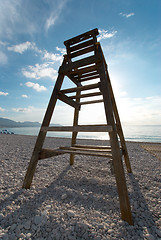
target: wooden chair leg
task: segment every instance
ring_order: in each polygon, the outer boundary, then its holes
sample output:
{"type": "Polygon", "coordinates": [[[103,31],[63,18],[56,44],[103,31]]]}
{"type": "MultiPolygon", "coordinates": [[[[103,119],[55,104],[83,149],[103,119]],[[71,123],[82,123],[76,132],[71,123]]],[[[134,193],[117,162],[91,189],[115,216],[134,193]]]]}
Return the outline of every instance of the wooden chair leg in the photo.
{"type": "MultiPolygon", "coordinates": [[[[78,124],[79,110],[77,109],[75,109],[74,114],[73,126],[77,126],[78,124]]],[[[76,139],[78,132],[74,132],[73,131],[72,136],[71,146],[74,146],[76,143],[76,139]]],[[[74,163],[74,154],[70,154],[70,165],[73,165],[74,163]]],[[[78,102],[80,102],[80,98],[79,97],[81,92],[79,90],[76,94],[76,102],[80,103],[78,102]]]]}
{"type": "Polygon", "coordinates": [[[130,205],[128,197],[128,195],[126,183],[124,170],[121,157],[120,148],[118,140],[116,127],[114,119],[114,113],[111,100],[112,96],[111,95],[108,76],[106,73],[104,64],[99,64],[99,71],[101,82],[101,90],[103,95],[105,111],[107,122],[108,124],[112,125],[113,129],[113,131],[109,133],[111,146],[113,162],[115,178],[116,178],[117,189],[119,197],[121,216],[121,218],[126,221],[130,224],[132,225],[133,223],[130,205]]]}
{"type": "MultiPolygon", "coordinates": [[[[39,135],[38,135],[34,150],[26,173],[22,187],[27,189],[30,188],[34,174],[39,158],[39,153],[41,152],[44,141],[46,136],[46,132],[40,130],[39,135]]],[[[59,74],[52,94],[46,111],[43,122],[41,128],[46,127],[44,126],[49,126],[53,111],[55,107],[57,99],[57,93],[60,89],[64,78],[64,75],[63,74],[59,74]]]]}

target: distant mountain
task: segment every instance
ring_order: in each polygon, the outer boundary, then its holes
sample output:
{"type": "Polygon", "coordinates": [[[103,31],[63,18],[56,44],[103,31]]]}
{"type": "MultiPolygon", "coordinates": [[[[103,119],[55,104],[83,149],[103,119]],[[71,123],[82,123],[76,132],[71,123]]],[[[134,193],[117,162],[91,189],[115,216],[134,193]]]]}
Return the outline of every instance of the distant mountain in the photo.
{"type": "Polygon", "coordinates": [[[2,128],[6,127],[4,128],[9,127],[39,127],[42,125],[38,122],[31,122],[27,121],[23,122],[18,122],[8,119],[4,118],[0,118],[0,127],[2,128]]]}

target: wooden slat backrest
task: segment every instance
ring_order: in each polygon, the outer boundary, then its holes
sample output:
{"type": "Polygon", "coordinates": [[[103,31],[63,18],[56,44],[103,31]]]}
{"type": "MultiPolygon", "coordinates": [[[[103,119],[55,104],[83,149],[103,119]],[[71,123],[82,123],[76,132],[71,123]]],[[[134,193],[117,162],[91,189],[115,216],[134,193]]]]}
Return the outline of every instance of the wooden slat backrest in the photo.
{"type": "Polygon", "coordinates": [[[90,52],[94,52],[95,50],[95,43],[97,42],[97,38],[96,37],[99,33],[97,28],[92,30],[77,36],[68,40],[64,41],[64,45],[66,46],[67,52],[67,59],[70,61],[72,58],[77,57],[81,55],[86,54],[90,52]]]}

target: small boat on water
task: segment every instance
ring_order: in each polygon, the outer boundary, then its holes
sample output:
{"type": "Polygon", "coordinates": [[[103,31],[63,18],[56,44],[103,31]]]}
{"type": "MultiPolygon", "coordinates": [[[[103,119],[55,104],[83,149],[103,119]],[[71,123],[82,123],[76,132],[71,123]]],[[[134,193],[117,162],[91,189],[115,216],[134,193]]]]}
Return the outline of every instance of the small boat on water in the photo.
{"type": "Polygon", "coordinates": [[[6,129],[1,131],[0,132],[2,134],[14,134],[14,133],[9,131],[6,129]]]}

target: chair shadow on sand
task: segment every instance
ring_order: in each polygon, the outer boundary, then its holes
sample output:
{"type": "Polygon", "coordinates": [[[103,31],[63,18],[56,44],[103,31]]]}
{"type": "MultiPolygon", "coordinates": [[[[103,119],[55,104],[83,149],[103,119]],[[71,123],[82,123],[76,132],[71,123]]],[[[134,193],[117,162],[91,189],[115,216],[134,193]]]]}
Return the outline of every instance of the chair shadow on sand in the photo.
{"type": "MultiPolygon", "coordinates": [[[[40,192],[33,195],[25,201],[24,197],[22,203],[20,201],[19,209],[17,209],[13,212],[9,213],[4,219],[8,223],[3,226],[3,219],[2,222],[2,227],[7,228],[13,224],[12,217],[17,216],[20,221],[18,224],[25,224],[26,221],[33,220],[34,215],[39,215],[38,211],[45,201],[55,200],[59,202],[65,201],[65,203],[72,204],[78,208],[82,206],[86,209],[90,209],[91,206],[94,210],[102,212],[104,214],[111,212],[111,214],[117,212],[119,217],[119,202],[117,196],[117,191],[116,186],[107,184],[102,186],[100,184],[97,189],[101,189],[102,193],[106,192],[109,196],[105,200],[105,198],[98,199],[94,196],[96,192],[96,188],[92,184],[88,184],[80,185],[80,189],[76,192],[74,180],[70,178],[68,181],[64,179],[68,172],[72,167],[68,164],[64,169],[53,182],[49,185],[43,188],[40,192]],[[82,189],[91,192],[91,196],[88,200],[83,198],[81,192],[82,189]],[[68,189],[69,185],[72,192],[73,190],[75,194],[75,198],[72,197],[71,192],[69,194],[68,189]],[[66,193],[69,197],[64,200],[61,199],[62,194],[66,193]],[[63,186],[67,187],[62,193],[61,187],[65,187],[63,186]],[[98,200],[100,202],[98,205],[98,200]],[[30,216],[32,212],[32,217],[30,216]]],[[[144,210],[143,215],[146,215],[146,219],[144,218],[140,219],[140,215],[137,210],[134,217],[134,226],[130,226],[125,222],[122,223],[121,230],[118,237],[124,237],[128,231],[129,227],[135,230],[138,230],[137,226],[139,223],[139,233],[142,240],[145,233],[145,226],[149,234],[154,235],[154,228],[156,228],[155,222],[149,209],[145,199],[141,191],[138,183],[133,174],[129,174],[129,177],[133,190],[130,194],[130,198],[133,199],[133,195],[137,195],[138,204],[141,203],[144,205],[144,210]]],[[[23,190],[21,189],[0,203],[4,210],[4,208],[10,205],[11,201],[17,202],[19,197],[25,194],[30,195],[30,190],[23,190]]],[[[51,215],[49,221],[53,224],[54,229],[55,220],[55,216],[51,215]]],[[[33,237],[38,237],[39,233],[35,232],[33,237]]],[[[44,227],[42,224],[39,228],[39,230],[44,227]]],[[[108,234],[107,237],[108,240],[108,234]]],[[[95,237],[92,238],[95,239],[95,237]]]]}

